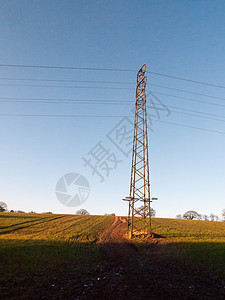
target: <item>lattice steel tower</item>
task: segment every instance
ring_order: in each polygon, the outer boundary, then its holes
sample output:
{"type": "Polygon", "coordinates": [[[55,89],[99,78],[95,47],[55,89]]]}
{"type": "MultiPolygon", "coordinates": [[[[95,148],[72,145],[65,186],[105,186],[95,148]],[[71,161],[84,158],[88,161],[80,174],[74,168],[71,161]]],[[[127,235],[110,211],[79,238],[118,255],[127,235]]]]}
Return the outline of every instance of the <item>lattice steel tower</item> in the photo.
{"type": "Polygon", "coordinates": [[[148,148],[147,125],[146,98],[145,89],[147,82],[147,78],[145,75],[146,67],[145,63],[138,72],[137,77],[135,112],[134,135],[133,142],[132,165],[131,172],[130,191],[130,195],[124,199],[129,202],[128,223],[128,231],[131,237],[136,233],[151,233],[151,224],[150,201],[151,203],[150,194],[149,167],[148,148]]]}

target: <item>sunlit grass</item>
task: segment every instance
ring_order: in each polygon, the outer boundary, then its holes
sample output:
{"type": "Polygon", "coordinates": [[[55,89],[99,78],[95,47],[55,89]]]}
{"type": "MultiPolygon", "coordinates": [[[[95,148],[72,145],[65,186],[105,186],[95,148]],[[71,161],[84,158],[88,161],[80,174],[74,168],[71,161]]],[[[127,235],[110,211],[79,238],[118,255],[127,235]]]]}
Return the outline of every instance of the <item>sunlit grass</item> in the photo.
{"type": "Polygon", "coordinates": [[[0,239],[15,240],[42,240],[46,241],[87,242],[91,242],[96,241],[106,228],[112,223],[114,218],[109,216],[100,216],[78,215],[56,215],[34,214],[5,214],[0,214],[0,239]]]}
{"type": "Polygon", "coordinates": [[[165,247],[168,253],[186,264],[186,265],[190,263],[193,265],[198,266],[203,270],[211,271],[215,275],[225,276],[225,270],[224,266],[225,258],[225,222],[204,221],[172,219],[167,219],[153,218],[152,223],[152,231],[163,237],[165,237],[166,243],[168,242],[165,247]]]}
{"type": "Polygon", "coordinates": [[[71,272],[79,272],[90,267],[91,263],[97,263],[101,258],[100,250],[96,243],[103,232],[112,224],[114,217],[108,216],[71,215],[37,214],[0,213],[0,283],[7,282],[22,282],[33,276],[42,276],[41,280],[55,273],[60,274],[71,272]]]}
{"type": "Polygon", "coordinates": [[[188,242],[192,241],[199,242],[207,241],[214,242],[225,242],[225,223],[223,222],[202,221],[190,220],[171,219],[153,218],[152,223],[152,230],[157,233],[168,238],[172,238],[177,241],[188,242]]]}

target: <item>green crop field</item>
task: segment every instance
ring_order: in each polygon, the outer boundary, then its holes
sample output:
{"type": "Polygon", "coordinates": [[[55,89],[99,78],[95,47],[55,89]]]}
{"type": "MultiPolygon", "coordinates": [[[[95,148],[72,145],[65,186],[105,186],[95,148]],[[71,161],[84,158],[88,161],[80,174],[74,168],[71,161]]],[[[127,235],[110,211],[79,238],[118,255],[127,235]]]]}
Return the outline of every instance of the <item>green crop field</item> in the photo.
{"type": "Polygon", "coordinates": [[[224,242],[225,234],[225,223],[223,222],[202,221],[192,220],[168,219],[153,218],[152,227],[153,231],[167,238],[172,238],[177,241],[188,242],[199,241],[220,242],[224,242]]]}
{"type": "Polygon", "coordinates": [[[225,222],[200,221],[194,220],[164,219],[154,218],[152,224],[152,231],[167,239],[168,244],[166,244],[167,250],[170,254],[187,263],[188,262],[198,265],[203,269],[206,269],[219,275],[225,277],[225,270],[224,266],[225,262],[225,222]]]}
{"type": "Polygon", "coordinates": [[[101,255],[98,247],[96,244],[101,234],[110,226],[115,217],[107,216],[55,215],[51,214],[28,214],[6,213],[0,213],[0,285],[7,296],[9,288],[11,294],[17,295],[19,291],[26,299],[26,294],[30,295],[29,289],[42,288],[43,282],[47,285],[51,285],[53,273],[57,278],[67,277],[71,274],[82,273],[92,266],[99,262],[101,255]],[[32,287],[28,284],[32,281],[32,287]]]}
{"type": "MultiPolygon", "coordinates": [[[[54,285],[57,280],[62,282],[73,280],[77,274],[87,273],[90,268],[93,268],[102,261],[102,257],[100,249],[97,243],[101,235],[114,221],[114,217],[106,216],[38,214],[0,213],[0,286],[6,299],[10,292],[11,298],[17,295],[23,295],[24,299],[29,298],[33,290],[39,290],[54,285]]],[[[196,221],[172,219],[165,219],[153,218],[152,225],[153,232],[159,235],[161,241],[166,241],[156,244],[160,247],[164,247],[167,253],[181,262],[193,264],[214,273],[219,276],[224,276],[225,274],[223,266],[225,261],[225,222],[196,221]]]]}

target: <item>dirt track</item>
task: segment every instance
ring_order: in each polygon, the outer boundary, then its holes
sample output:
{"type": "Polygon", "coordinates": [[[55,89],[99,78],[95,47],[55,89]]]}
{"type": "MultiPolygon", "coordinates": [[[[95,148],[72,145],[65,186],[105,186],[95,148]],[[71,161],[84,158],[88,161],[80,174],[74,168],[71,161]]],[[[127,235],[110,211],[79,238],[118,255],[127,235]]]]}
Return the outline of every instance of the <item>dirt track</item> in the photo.
{"type": "Polygon", "coordinates": [[[206,274],[197,268],[188,264],[182,264],[166,252],[165,244],[166,240],[161,238],[157,239],[152,239],[143,244],[137,243],[133,240],[126,239],[125,235],[127,224],[126,218],[120,217],[115,217],[115,221],[110,227],[102,236],[99,243],[102,251],[103,261],[86,278],[82,294],[75,299],[153,299],[211,299],[225,299],[225,287],[223,282],[212,277],[211,274],[206,274]]]}

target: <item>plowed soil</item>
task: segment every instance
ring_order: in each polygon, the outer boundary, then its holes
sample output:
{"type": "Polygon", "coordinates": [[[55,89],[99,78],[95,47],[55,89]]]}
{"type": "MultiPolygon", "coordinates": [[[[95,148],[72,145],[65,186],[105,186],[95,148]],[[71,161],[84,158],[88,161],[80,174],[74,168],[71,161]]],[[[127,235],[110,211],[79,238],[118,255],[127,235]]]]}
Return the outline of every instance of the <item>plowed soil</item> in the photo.
{"type": "Polygon", "coordinates": [[[169,241],[161,237],[149,238],[142,243],[136,239],[129,240],[126,236],[127,223],[126,218],[120,217],[116,217],[114,222],[107,231],[102,234],[99,244],[103,257],[103,261],[97,266],[95,270],[90,270],[90,273],[85,275],[84,283],[79,295],[76,295],[74,299],[167,299],[225,299],[225,285],[223,280],[204,270],[200,269],[196,266],[190,263],[183,263],[174,256],[167,252],[168,247],[166,247],[169,241]]]}

